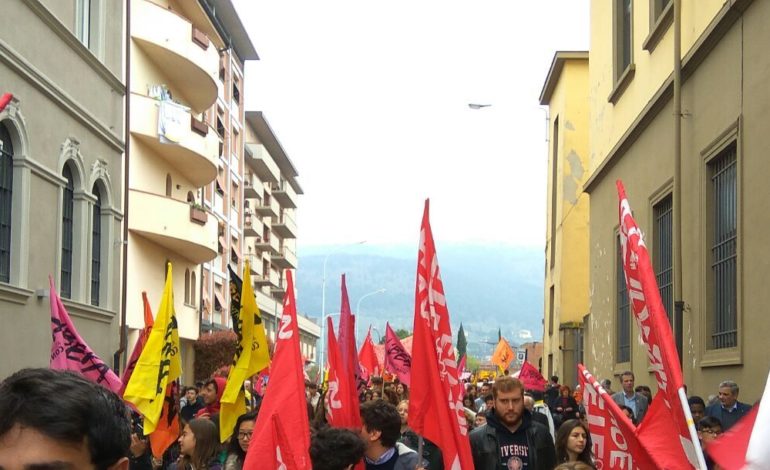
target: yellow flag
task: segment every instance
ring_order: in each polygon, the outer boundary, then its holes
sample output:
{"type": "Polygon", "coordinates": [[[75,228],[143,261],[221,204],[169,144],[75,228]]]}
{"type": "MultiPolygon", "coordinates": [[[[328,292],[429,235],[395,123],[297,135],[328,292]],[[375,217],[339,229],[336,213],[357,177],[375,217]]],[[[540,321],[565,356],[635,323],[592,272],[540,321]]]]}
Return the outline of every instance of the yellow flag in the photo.
{"type": "MultiPolygon", "coordinates": [[[[244,265],[243,280],[240,295],[240,307],[236,332],[240,331],[240,339],[228,377],[225,389],[221,399],[220,418],[220,439],[223,443],[232,433],[238,417],[246,412],[245,397],[243,387],[244,381],[270,365],[270,360],[267,340],[261,314],[257,305],[251,282],[248,260],[244,265]]],[[[231,288],[231,295],[240,294],[231,288]]],[[[238,285],[237,280],[232,284],[238,285]]],[[[231,278],[235,274],[231,271],[231,278]]]]}
{"type": "Polygon", "coordinates": [[[144,416],[144,431],[147,436],[154,431],[161,416],[167,385],[171,382],[177,380],[181,374],[181,363],[179,349],[179,340],[177,324],[175,314],[171,263],[167,267],[166,281],[158,313],[146,344],[138,360],[133,373],[124,393],[124,399],[134,404],[139,412],[144,416]]]}
{"type": "Polygon", "coordinates": [[[502,370],[508,367],[508,366],[514,357],[514,352],[508,342],[503,338],[501,338],[498,343],[494,353],[491,359],[491,362],[497,365],[502,370]]]}

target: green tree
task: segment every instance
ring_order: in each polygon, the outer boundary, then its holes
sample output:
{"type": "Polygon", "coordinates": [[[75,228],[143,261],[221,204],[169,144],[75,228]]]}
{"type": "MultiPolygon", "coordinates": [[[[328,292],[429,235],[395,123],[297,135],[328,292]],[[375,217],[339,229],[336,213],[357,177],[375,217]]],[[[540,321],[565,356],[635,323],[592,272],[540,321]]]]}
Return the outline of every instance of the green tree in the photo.
{"type": "MultiPolygon", "coordinates": [[[[412,332],[403,328],[400,328],[395,330],[395,334],[399,339],[403,339],[412,335],[412,332]]],[[[385,344],[386,337],[383,335],[380,339],[378,344],[385,344]]]]}
{"type": "Polygon", "coordinates": [[[458,358],[458,362],[465,354],[466,356],[467,342],[463,327],[461,322],[458,332],[457,342],[458,358]]]}

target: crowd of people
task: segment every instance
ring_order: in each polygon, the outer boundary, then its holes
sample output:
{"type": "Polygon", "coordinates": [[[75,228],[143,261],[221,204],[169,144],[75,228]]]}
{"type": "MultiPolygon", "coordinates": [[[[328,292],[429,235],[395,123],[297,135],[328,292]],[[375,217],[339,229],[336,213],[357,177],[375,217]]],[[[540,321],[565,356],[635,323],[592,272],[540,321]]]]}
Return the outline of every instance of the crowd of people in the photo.
{"type": "MultiPolygon", "coordinates": [[[[42,369],[23,369],[0,383],[0,468],[7,470],[34,468],[70,468],[118,470],[147,470],[159,468],[177,470],[233,470],[242,468],[259,412],[260,394],[250,393],[247,397],[249,411],[238,418],[229,441],[223,445],[219,442],[218,413],[225,382],[220,376],[183,389],[179,411],[181,422],[179,439],[159,459],[154,458],[142,428],[141,417],[129,409],[118,396],[74,373],[42,369]]],[[[492,383],[468,384],[463,402],[470,429],[469,438],[475,470],[595,469],[590,435],[580,392],[558,383],[558,377],[552,377],[545,392],[528,391],[518,379],[504,375],[492,383]]],[[[366,470],[444,469],[441,451],[434,443],[417,435],[408,425],[409,391],[407,385],[374,377],[369,387],[362,391],[360,413],[362,424],[361,430],[330,428],[325,422],[323,393],[312,381],[306,384],[307,409],[311,434],[310,457],[315,470],[351,470],[363,460],[366,470]]],[[[750,410],[751,406],[738,401],[739,386],[729,380],[719,384],[718,393],[707,401],[692,395],[688,401],[703,448],[750,410]]],[[[642,422],[653,398],[646,387],[635,387],[635,377],[630,371],[620,376],[622,390],[610,395],[634,423],[642,422]]],[[[603,387],[611,393],[613,383],[606,381],[603,387]]],[[[709,468],[717,468],[709,461],[709,468]]]]}

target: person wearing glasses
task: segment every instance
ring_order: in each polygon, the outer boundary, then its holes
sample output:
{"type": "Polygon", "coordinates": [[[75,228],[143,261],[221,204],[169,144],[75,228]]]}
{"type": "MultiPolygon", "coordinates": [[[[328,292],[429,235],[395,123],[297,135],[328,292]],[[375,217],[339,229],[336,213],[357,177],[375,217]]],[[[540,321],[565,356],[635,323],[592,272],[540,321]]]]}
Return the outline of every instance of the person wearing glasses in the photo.
{"type": "Polygon", "coordinates": [[[718,468],[706,452],[707,447],[722,433],[722,425],[719,419],[711,416],[707,416],[698,421],[697,426],[696,425],[698,435],[704,455],[708,470],[714,470],[718,468]]]}
{"type": "Polygon", "coordinates": [[[242,415],[237,419],[228,449],[228,453],[223,470],[242,470],[246,455],[252,435],[257,415],[257,411],[252,411],[242,415]]]}

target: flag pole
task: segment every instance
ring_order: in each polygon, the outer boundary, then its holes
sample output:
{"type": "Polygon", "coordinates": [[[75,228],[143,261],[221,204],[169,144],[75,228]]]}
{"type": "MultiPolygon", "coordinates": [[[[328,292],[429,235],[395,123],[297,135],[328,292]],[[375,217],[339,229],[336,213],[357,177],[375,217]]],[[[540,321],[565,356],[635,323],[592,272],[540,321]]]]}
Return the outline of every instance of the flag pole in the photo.
{"type": "Polygon", "coordinates": [[[678,388],[678,394],[680,401],[680,403],[683,409],[687,423],[691,439],[692,439],[698,463],[700,470],[707,470],[707,467],[704,456],[694,423],[686,394],[683,387],[678,388]]]}
{"type": "Polygon", "coordinates": [[[424,440],[422,435],[418,435],[418,447],[417,451],[418,457],[418,462],[415,468],[422,468],[423,466],[423,456],[424,440]]]}

